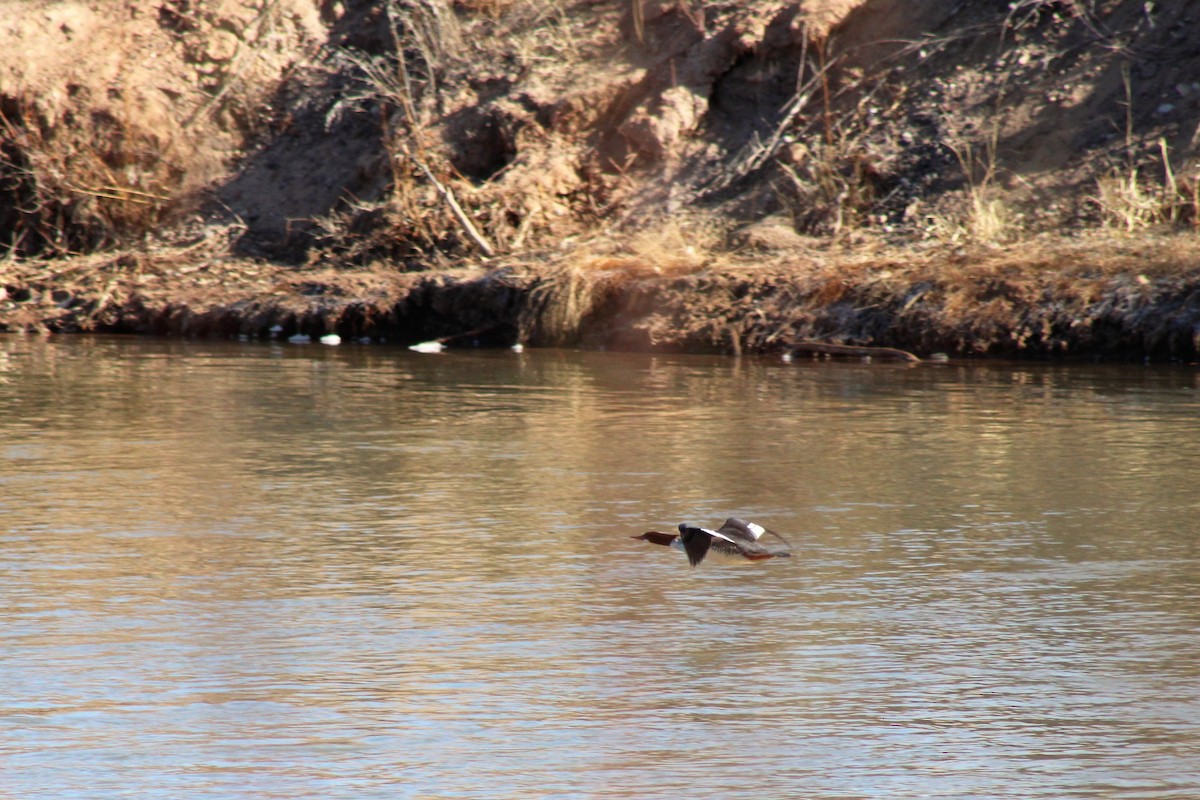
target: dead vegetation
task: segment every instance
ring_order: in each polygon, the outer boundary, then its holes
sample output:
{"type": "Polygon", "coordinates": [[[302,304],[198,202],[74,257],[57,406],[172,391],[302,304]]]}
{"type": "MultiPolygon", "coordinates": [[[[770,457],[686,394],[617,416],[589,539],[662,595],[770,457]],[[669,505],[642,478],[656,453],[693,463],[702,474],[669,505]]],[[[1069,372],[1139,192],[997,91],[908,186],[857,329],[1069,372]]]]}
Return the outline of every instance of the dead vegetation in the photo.
{"type": "Polygon", "coordinates": [[[0,209],[0,225],[6,233],[5,251],[13,255],[40,253],[59,256],[112,248],[157,227],[168,209],[180,203],[174,191],[182,169],[170,142],[161,141],[154,133],[125,124],[114,117],[96,116],[86,125],[52,132],[48,123],[39,119],[31,104],[9,103],[7,109],[0,108],[0,196],[7,200],[0,209]]]}
{"type": "MultiPolygon", "coordinates": [[[[1152,286],[1150,307],[1162,312],[1167,297],[1200,319],[1196,298],[1184,291],[1195,263],[1190,243],[1169,258],[1107,254],[1123,236],[1162,244],[1165,232],[1193,238],[1200,220],[1200,172],[1195,125],[1200,116],[1200,87],[1187,77],[1200,60],[1186,9],[1119,0],[937,3],[863,0],[728,4],[523,0],[349,0],[341,5],[275,0],[236,20],[190,3],[162,3],[155,23],[203,79],[172,94],[181,118],[152,126],[124,93],[78,125],[19,94],[0,97],[0,228],[5,234],[1,318],[8,328],[136,328],[148,287],[202,263],[203,283],[179,277],[178,296],[227,304],[276,294],[256,284],[286,273],[246,267],[266,256],[298,274],[378,276],[475,265],[519,279],[502,306],[515,335],[530,343],[763,351],[804,340],[983,353],[1073,353],[1093,346],[1097,303],[1138,316],[1129,287],[1152,286]],[[225,151],[201,170],[194,133],[222,131],[225,151]],[[1139,258],[1177,271],[1142,285],[1139,258]],[[1000,248],[1029,262],[1005,261],[1003,280],[987,273],[1000,248]],[[200,229],[210,232],[202,251],[188,248],[200,229]],[[1065,231],[1079,242],[1045,238],[1065,231]]],[[[341,309],[312,326],[335,328],[354,305],[320,292],[296,306],[341,309]]],[[[1173,328],[1146,346],[1181,354],[1185,338],[1173,328]]],[[[400,330],[375,303],[363,330],[400,330]]],[[[324,278],[279,283],[283,287],[334,285],[324,278]]]]}
{"type": "Polygon", "coordinates": [[[636,231],[625,240],[597,239],[579,244],[569,253],[560,254],[549,269],[543,271],[522,308],[519,324],[520,339],[555,346],[575,346],[580,344],[597,318],[611,312],[610,304],[636,284],[680,278],[719,264],[714,254],[720,251],[719,232],[708,219],[674,219],[663,225],[636,231]]]}
{"type": "MultiPolygon", "coordinates": [[[[1128,230],[1194,224],[1197,163],[1184,126],[1163,124],[1162,102],[1148,109],[1136,66],[1159,54],[1142,41],[1164,25],[1185,23],[1178,11],[1135,9],[1132,2],[1067,3],[1027,0],[998,13],[981,2],[915,9],[909,19],[880,22],[888,1],[726,9],[625,2],[614,5],[536,0],[389,0],[379,4],[351,4],[313,66],[346,76],[319,116],[327,134],[345,117],[371,115],[380,120],[384,180],[343,195],[322,214],[285,221],[292,253],[297,231],[310,230],[305,258],[362,264],[385,257],[419,269],[457,258],[540,251],[567,237],[629,234],[683,208],[706,209],[733,224],[782,210],[800,235],[828,237],[879,235],[891,240],[1002,243],[1080,222],[1128,230]],[[1121,96],[1098,85],[1092,111],[1125,128],[1119,142],[1085,150],[1077,166],[1037,174],[1022,165],[1021,149],[1069,104],[1080,105],[1068,81],[1118,81],[1107,62],[1120,63],[1121,96]],[[1031,84],[1046,95],[1041,121],[1029,122],[1031,84]],[[594,74],[602,81],[584,89],[574,74],[594,74]]],[[[137,114],[112,107],[74,128],[46,121],[14,95],[4,110],[0,206],[15,255],[88,251],[136,240],[180,204],[194,155],[175,144],[189,138],[139,126],[137,114]]],[[[203,39],[204,30],[228,31],[228,22],[175,2],[160,10],[160,26],[173,32],[193,62],[212,64],[204,93],[189,101],[183,127],[223,113],[249,138],[265,130],[233,112],[238,85],[269,39],[263,26],[278,24],[278,9],[269,3],[251,20],[245,34],[220,47],[203,39]]],[[[265,202],[229,209],[248,220],[251,238],[265,202]]],[[[1069,163],[1078,147],[1063,142],[1063,151],[1044,156],[1069,163]]],[[[1164,85],[1188,96],[1189,84],[1164,85]]]]}
{"type": "Polygon", "coordinates": [[[231,260],[218,242],[200,242],[174,260],[151,254],[95,255],[64,262],[5,262],[0,265],[0,316],[13,328],[35,331],[107,330],[165,335],[282,338],[338,333],[346,342],[363,338],[407,344],[484,330],[492,343],[702,352],[785,353],[823,342],[840,347],[892,347],[918,354],[1076,358],[1194,359],[1200,347],[1196,312],[1200,304],[1200,241],[1193,237],[1107,237],[1095,240],[1022,242],[1003,249],[970,246],[951,251],[938,247],[848,253],[814,247],[805,255],[776,253],[698,261],[673,246],[593,255],[547,268],[531,268],[519,259],[491,268],[402,273],[381,266],[357,270],[314,268],[302,270],[250,260],[231,260]],[[678,254],[670,269],[662,269],[665,251],[678,254]]]}
{"type": "Polygon", "coordinates": [[[153,3],[0,0],[0,15],[7,23],[0,31],[0,89],[0,251],[12,257],[61,257],[135,245],[199,205],[205,188],[229,168],[232,153],[244,148],[263,131],[262,106],[274,88],[266,83],[278,79],[303,51],[316,27],[316,8],[304,8],[304,0],[274,0],[250,8],[235,4],[199,4],[178,0],[153,3]]]}

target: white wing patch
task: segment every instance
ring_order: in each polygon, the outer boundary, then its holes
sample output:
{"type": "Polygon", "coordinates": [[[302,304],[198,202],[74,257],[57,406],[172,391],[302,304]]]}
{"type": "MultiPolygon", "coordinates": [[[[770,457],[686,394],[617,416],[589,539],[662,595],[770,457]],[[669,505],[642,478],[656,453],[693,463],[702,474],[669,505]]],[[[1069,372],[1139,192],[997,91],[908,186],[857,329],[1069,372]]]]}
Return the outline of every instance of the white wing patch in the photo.
{"type": "Polygon", "coordinates": [[[713,537],[725,540],[731,543],[736,544],[736,543],[733,539],[726,535],[717,531],[702,527],[698,529],[713,537]]]}
{"type": "Polygon", "coordinates": [[[753,535],[756,540],[760,539],[766,531],[766,529],[756,523],[748,522],[746,526],[753,535]]]}

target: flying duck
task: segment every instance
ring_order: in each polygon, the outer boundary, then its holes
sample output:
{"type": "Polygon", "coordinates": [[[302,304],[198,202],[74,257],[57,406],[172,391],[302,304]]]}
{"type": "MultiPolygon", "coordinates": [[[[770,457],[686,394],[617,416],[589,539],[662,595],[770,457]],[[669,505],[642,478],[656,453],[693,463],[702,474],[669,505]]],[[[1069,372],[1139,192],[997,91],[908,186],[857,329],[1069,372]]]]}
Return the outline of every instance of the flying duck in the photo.
{"type": "Polygon", "coordinates": [[[651,531],[632,538],[670,547],[685,552],[693,568],[703,560],[710,549],[718,553],[729,556],[740,556],[753,562],[778,557],[790,557],[787,540],[778,534],[758,524],[730,516],[718,530],[680,523],[678,534],[673,534],[651,531]],[[766,545],[759,541],[766,534],[779,540],[783,545],[772,544],[766,545]]]}

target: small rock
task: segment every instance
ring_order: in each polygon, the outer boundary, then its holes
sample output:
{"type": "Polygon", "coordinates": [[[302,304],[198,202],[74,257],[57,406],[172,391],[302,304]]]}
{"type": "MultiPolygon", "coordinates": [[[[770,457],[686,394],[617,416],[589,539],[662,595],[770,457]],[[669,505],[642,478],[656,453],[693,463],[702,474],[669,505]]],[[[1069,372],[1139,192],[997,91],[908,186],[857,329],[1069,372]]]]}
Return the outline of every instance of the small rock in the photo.
{"type": "Polygon", "coordinates": [[[734,234],[733,238],[738,245],[757,250],[789,250],[802,248],[811,243],[811,239],[796,232],[790,221],[783,217],[776,216],[767,218],[743,227],[734,234]]]}
{"type": "Polygon", "coordinates": [[[237,36],[227,31],[219,30],[213,32],[207,44],[205,55],[208,61],[218,63],[223,63],[231,60],[237,52],[240,42],[237,36]]]}

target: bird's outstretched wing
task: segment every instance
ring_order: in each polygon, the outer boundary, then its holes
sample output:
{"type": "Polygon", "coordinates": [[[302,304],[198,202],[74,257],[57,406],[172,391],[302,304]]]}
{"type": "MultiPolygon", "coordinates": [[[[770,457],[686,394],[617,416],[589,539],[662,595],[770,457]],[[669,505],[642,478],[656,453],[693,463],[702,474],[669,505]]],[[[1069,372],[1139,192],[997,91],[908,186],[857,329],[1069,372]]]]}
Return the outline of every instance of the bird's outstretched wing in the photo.
{"type": "Polygon", "coordinates": [[[729,518],[719,531],[684,523],[679,525],[681,543],[692,567],[702,562],[710,549],[731,556],[742,556],[750,560],[759,560],[774,557],[787,557],[791,554],[783,537],[756,524],[735,518],[729,518]],[[785,546],[766,546],[757,540],[767,534],[779,539],[785,546]]]}
{"type": "Polygon", "coordinates": [[[683,544],[684,550],[692,567],[696,566],[705,558],[713,540],[712,532],[702,528],[680,525],[680,540],[683,544]]]}
{"type": "Polygon", "coordinates": [[[737,537],[757,542],[765,535],[772,537],[790,547],[790,543],[781,535],[758,524],[734,517],[729,517],[718,531],[729,537],[737,537]]]}
{"type": "Polygon", "coordinates": [[[704,559],[710,548],[729,555],[743,554],[748,549],[755,550],[760,549],[755,542],[733,537],[725,533],[702,527],[684,524],[679,525],[680,538],[690,563],[694,567],[704,559]]]}

